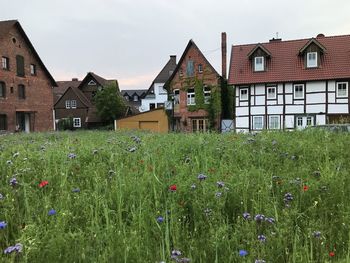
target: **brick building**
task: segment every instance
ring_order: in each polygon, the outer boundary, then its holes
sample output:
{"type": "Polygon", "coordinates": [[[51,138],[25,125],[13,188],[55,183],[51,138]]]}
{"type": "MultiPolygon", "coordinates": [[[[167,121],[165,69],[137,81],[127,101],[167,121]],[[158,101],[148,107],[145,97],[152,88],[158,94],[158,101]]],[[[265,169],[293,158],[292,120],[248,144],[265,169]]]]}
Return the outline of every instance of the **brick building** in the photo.
{"type": "Polygon", "coordinates": [[[204,132],[209,130],[210,126],[215,130],[218,130],[220,126],[221,105],[220,100],[220,89],[221,77],[205,57],[193,40],[190,40],[177,65],[173,73],[164,86],[169,92],[173,98],[174,104],[174,111],[172,121],[174,130],[185,132],[204,132]],[[209,112],[213,112],[214,116],[210,116],[209,112]]]}
{"type": "Polygon", "coordinates": [[[0,54],[1,58],[0,79],[0,132],[8,131],[11,132],[18,130],[27,132],[38,131],[46,131],[54,129],[53,114],[53,94],[52,90],[53,86],[57,86],[53,78],[41,60],[39,56],[20,24],[17,20],[0,21],[0,54]]]}

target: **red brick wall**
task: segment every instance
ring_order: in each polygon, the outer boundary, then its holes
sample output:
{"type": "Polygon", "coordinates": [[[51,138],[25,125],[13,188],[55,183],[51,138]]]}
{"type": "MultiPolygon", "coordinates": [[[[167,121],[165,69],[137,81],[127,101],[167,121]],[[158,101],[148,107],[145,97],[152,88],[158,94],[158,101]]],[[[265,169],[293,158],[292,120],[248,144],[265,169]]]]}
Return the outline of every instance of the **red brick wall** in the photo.
{"type": "Polygon", "coordinates": [[[2,56],[9,57],[10,67],[10,71],[4,70],[0,66],[0,81],[5,82],[6,86],[6,98],[0,98],[0,114],[7,114],[7,127],[8,131],[14,131],[16,127],[16,111],[28,111],[32,112],[31,119],[35,123],[30,126],[34,127],[34,131],[44,131],[53,130],[53,95],[51,82],[29,47],[22,36],[14,26],[8,36],[1,39],[0,42],[0,60],[2,56]],[[25,77],[17,77],[16,55],[20,55],[24,57],[25,73],[25,77]],[[18,85],[24,84],[26,99],[18,99],[18,85]],[[35,76],[30,76],[30,64],[35,64],[37,75],[35,76]],[[13,43],[13,38],[16,38],[16,43],[13,43]],[[11,87],[13,87],[13,93],[11,93],[11,87]]]}
{"type": "MultiPolygon", "coordinates": [[[[207,118],[208,114],[205,110],[201,109],[196,111],[189,111],[187,104],[187,88],[191,88],[194,87],[190,82],[197,78],[199,80],[203,81],[203,84],[206,85],[217,86],[219,89],[219,77],[216,71],[209,65],[207,61],[199,50],[196,46],[192,45],[187,52],[184,59],[170,84],[171,90],[178,89],[180,90],[180,104],[175,106],[174,117],[180,119],[179,125],[180,130],[186,132],[192,132],[192,118],[207,118]],[[188,60],[194,61],[194,77],[187,78],[186,74],[186,69],[188,60]],[[198,70],[198,65],[202,63],[203,71],[201,74],[198,70]],[[180,76],[180,69],[182,69],[183,74],[184,75],[180,76]]],[[[219,116],[216,122],[216,128],[219,129],[220,121],[219,116]]]]}

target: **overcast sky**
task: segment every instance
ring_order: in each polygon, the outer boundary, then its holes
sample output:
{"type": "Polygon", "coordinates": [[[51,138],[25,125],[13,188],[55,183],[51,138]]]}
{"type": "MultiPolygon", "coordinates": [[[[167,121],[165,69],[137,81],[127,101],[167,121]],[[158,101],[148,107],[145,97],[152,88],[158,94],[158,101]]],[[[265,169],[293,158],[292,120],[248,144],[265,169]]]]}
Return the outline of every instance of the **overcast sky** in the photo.
{"type": "Polygon", "coordinates": [[[0,0],[0,20],[18,19],[46,66],[56,80],[69,80],[74,77],[82,79],[90,70],[107,79],[118,79],[120,89],[147,89],[153,80],[168,60],[170,55],[176,55],[180,58],[189,40],[193,39],[213,66],[221,73],[221,55],[220,50],[221,32],[227,32],[228,48],[228,58],[231,51],[231,45],[264,42],[277,35],[284,40],[315,37],[318,33],[329,35],[350,34],[350,0],[226,0],[68,0],[0,0]]]}

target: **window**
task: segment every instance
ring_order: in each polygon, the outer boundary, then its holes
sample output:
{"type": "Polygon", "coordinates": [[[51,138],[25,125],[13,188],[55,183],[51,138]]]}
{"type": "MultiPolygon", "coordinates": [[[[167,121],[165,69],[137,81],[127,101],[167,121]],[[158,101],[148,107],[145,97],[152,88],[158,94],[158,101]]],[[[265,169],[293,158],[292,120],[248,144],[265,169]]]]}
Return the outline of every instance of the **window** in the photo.
{"type": "Polygon", "coordinates": [[[2,67],[2,69],[7,70],[9,70],[9,58],[5,57],[2,57],[1,61],[2,67]]]}
{"type": "Polygon", "coordinates": [[[174,92],[174,103],[175,105],[180,103],[180,93],[179,89],[175,89],[174,92]]]}
{"type": "Polygon", "coordinates": [[[268,87],[267,90],[267,99],[276,99],[276,87],[268,87]]]}
{"type": "Polygon", "coordinates": [[[192,132],[204,132],[208,131],[208,120],[206,119],[192,119],[192,132]]]}
{"type": "Polygon", "coordinates": [[[6,96],[6,86],[4,82],[0,82],[0,98],[5,98],[6,96]]]}
{"type": "Polygon", "coordinates": [[[150,103],[149,106],[150,106],[150,110],[155,109],[156,108],[155,103],[150,103]]]}
{"type": "Polygon", "coordinates": [[[304,99],[304,85],[302,84],[296,84],[298,85],[294,85],[294,99],[304,99]]]}
{"type": "Polygon", "coordinates": [[[65,105],[66,109],[70,109],[71,107],[71,101],[70,100],[66,100],[65,103],[65,105]]]}
{"type": "Polygon", "coordinates": [[[317,67],[317,52],[308,52],[307,55],[307,68],[310,68],[317,67]]]}
{"type": "Polygon", "coordinates": [[[159,86],[159,94],[167,95],[165,94],[167,94],[167,90],[162,87],[164,86],[159,86]]]}
{"type": "Polygon", "coordinates": [[[18,98],[20,99],[24,99],[26,98],[25,93],[25,86],[23,85],[18,85],[18,98]]]}
{"type": "Polygon", "coordinates": [[[0,130],[7,130],[7,116],[4,114],[0,114],[0,130]]]}
{"type": "Polygon", "coordinates": [[[280,116],[269,116],[269,129],[280,129],[280,116]]]}
{"type": "Polygon", "coordinates": [[[264,117],[262,116],[253,116],[253,130],[262,130],[264,125],[263,126],[264,117]]]}
{"type": "Polygon", "coordinates": [[[205,85],[203,89],[204,95],[204,102],[205,104],[209,104],[211,96],[211,88],[206,86],[205,85]]]}
{"type": "Polygon", "coordinates": [[[129,97],[130,96],[126,95],[124,97],[126,101],[129,101],[129,97]]]}
{"type": "Polygon", "coordinates": [[[90,86],[96,85],[96,82],[94,80],[90,80],[88,84],[90,86]]]}
{"type": "Polygon", "coordinates": [[[133,101],[136,102],[138,101],[138,96],[136,95],[133,96],[133,101]]]}
{"type": "Polygon", "coordinates": [[[198,72],[201,73],[203,72],[203,68],[202,64],[199,64],[198,67],[198,72]]]}
{"type": "Polygon", "coordinates": [[[76,100],[71,100],[71,107],[72,109],[76,109],[77,105],[77,104],[76,100]]]}
{"type": "Polygon", "coordinates": [[[260,56],[261,57],[255,57],[254,60],[254,70],[257,71],[264,71],[264,57],[260,56]]]}
{"type": "Polygon", "coordinates": [[[159,108],[160,107],[164,107],[164,103],[157,103],[156,107],[159,108]]]}
{"type": "Polygon", "coordinates": [[[16,56],[17,72],[17,76],[23,77],[25,76],[24,61],[24,57],[22,56],[18,55],[16,56]]]}
{"type": "Polygon", "coordinates": [[[36,75],[36,65],[32,64],[30,64],[30,74],[32,75],[36,75]]]}
{"type": "Polygon", "coordinates": [[[241,101],[248,100],[248,88],[244,88],[240,89],[240,99],[241,101]]]}
{"type": "Polygon", "coordinates": [[[297,116],[297,127],[302,127],[303,125],[303,117],[299,116],[298,118],[297,116]]]}
{"type": "Polygon", "coordinates": [[[183,70],[181,68],[179,71],[179,76],[182,77],[183,75],[183,70]]]}
{"type": "Polygon", "coordinates": [[[337,88],[336,93],[338,98],[348,97],[348,83],[346,82],[339,82],[341,83],[337,83],[337,88]]]}
{"type": "Polygon", "coordinates": [[[77,128],[80,127],[81,127],[81,118],[73,118],[73,127],[77,128]]]}
{"type": "Polygon", "coordinates": [[[188,89],[187,92],[187,105],[195,105],[195,93],[194,88],[190,88],[192,89],[188,89]]]}
{"type": "Polygon", "coordinates": [[[307,118],[306,125],[309,126],[313,126],[313,117],[309,116],[307,116],[307,118]]]}
{"type": "Polygon", "coordinates": [[[187,62],[186,73],[188,77],[190,77],[194,75],[194,62],[192,60],[188,60],[187,62]]]}

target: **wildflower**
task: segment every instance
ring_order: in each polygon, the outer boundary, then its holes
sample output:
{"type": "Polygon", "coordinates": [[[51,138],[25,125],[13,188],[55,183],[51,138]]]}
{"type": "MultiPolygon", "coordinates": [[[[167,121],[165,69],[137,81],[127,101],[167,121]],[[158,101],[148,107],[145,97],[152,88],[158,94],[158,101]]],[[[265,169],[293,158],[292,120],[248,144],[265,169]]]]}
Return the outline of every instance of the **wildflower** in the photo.
{"type": "Polygon", "coordinates": [[[335,252],[331,251],[330,253],[329,251],[329,256],[332,257],[336,256],[335,255],[335,252]]]}
{"type": "Polygon", "coordinates": [[[292,155],[291,158],[291,160],[297,160],[299,158],[295,155],[292,155]]]}
{"type": "Polygon", "coordinates": [[[69,159],[75,159],[76,158],[76,154],[72,153],[69,153],[68,156],[69,159]]]}
{"type": "Polygon", "coordinates": [[[135,152],[137,148],[135,147],[131,147],[127,150],[130,152],[135,152]]]}
{"type": "Polygon", "coordinates": [[[8,224],[4,221],[0,221],[0,229],[5,229],[7,225],[8,224]]]}
{"type": "Polygon", "coordinates": [[[265,216],[262,214],[257,214],[254,219],[255,219],[255,221],[259,223],[265,220],[265,216]]]}
{"type": "Polygon", "coordinates": [[[10,185],[14,187],[15,186],[19,183],[18,182],[16,178],[14,177],[10,179],[10,185]]]}
{"type": "Polygon", "coordinates": [[[76,188],[72,189],[72,192],[75,193],[79,193],[80,191],[80,189],[79,188],[76,188]]]}
{"type": "Polygon", "coordinates": [[[314,231],[313,233],[313,237],[318,238],[322,237],[321,236],[321,232],[319,231],[314,231]]]}
{"type": "Polygon", "coordinates": [[[141,139],[139,137],[135,136],[131,136],[131,138],[132,138],[134,142],[139,143],[141,143],[141,139]]]}
{"type": "Polygon", "coordinates": [[[262,235],[258,235],[258,240],[262,242],[266,242],[266,236],[262,235]]]}
{"type": "Polygon", "coordinates": [[[248,253],[246,250],[241,250],[243,249],[239,250],[239,256],[243,257],[249,254],[248,253]]]}
{"type": "Polygon", "coordinates": [[[266,261],[262,259],[257,259],[256,258],[255,263],[266,263],[266,261]]]}
{"type": "Polygon", "coordinates": [[[250,213],[246,212],[243,213],[243,217],[245,220],[249,220],[251,218],[250,213]]]}
{"type": "Polygon", "coordinates": [[[275,140],[273,140],[272,143],[273,146],[277,144],[277,141],[275,140]]]}
{"type": "Polygon", "coordinates": [[[7,165],[12,165],[14,163],[10,160],[8,160],[6,161],[7,165]]]}
{"type": "Polygon", "coordinates": [[[39,187],[42,188],[46,186],[47,184],[48,186],[48,182],[46,179],[44,182],[43,180],[40,184],[39,182],[39,187]]]}
{"type": "Polygon", "coordinates": [[[309,186],[305,185],[303,187],[303,191],[305,192],[309,190],[309,186]]]}
{"type": "Polygon", "coordinates": [[[220,181],[218,181],[217,184],[218,188],[221,188],[225,186],[224,182],[220,181]]]}
{"type": "Polygon", "coordinates": [[[164,222],[164,218],[161,216],[160,216],[156,219],[158,223],[163,223],[164,222]]]}
{"type": "Polygon", "coordinates": [[[194,189],[192,190],[196,189],[196,184],[192,184],[191,187],[191,189],[194,189]]]}
{"type": "Polygon", "coordinates": [[[205,216],[209,216],[211,214],[212,210],[208,208],[207,207],[204,211],[204,213],[207,215],[205,216]]]}
{"type": "Polygon", "coordinates": [[[275,219],[271,217],[270,218],[266,218],[265,221],[271,224],[274,224],[275,223],[275,219]]]}
{"type": "Polygon", "coordinates": [[[0,192],[0,199],[1,201],[4,197],[0,192]]]}
{"type": "Polygon", "coordinates": [[[197,178],[201,181],[205,180],[207,177],[207,176],[203,174],[199,174],[197,178]]]}
{"type": "Polygon", "coordinates": [[[99,153],[98,152],[97,148],[96,150],[95,148],[92,153],[95,154],[99,153]]]}
{"type": "Polygon", "coordinates": [[[186,164],[190,163],[191,161],[192,160],[188,157],[186,157],[184,161],[186,164]]]}
{"type": "Polygon", "coordinates": [[[56,214],[56,210],[52,209],[48,212],[49,217],[50,216],[55,215],[56,214]]]}
{"type": "Polygon", "coordinates": [[[318,170],[317,170],[313,172],[313,176],[317,178],[319,178],[321,176],[321,172],[318,170]]]}
{"type": "Polygon", "coordinates": [[[19,152],[17,152],[13,154],[13,158],[15,158],[19,156],[19,152]]]}
{"type": "Polygon", "coordinates": [[[172,256],[176,256],[177,257],[182,255],[181,251],[177,250],[172,250],[171,255],[172,256]]]}
{"type": "Polygon", "coordinates": [[[284,201],[287,203],[293,200],[293,195],[290,193],[286,193],[284,196],[284,201]]]}
{"type": "Polygon", "coordinates": [[[4,250],[4,254],[10,254],[15,251],[17,253],[18,253],[22,252],[23,248],[23,245],[21,243],[17,243],[17,244],[14,245],[16,246],[11,246],[7,248],[4,250]]]}
{"type": "Polygon", "coordinates": [[[170,186],[169,189],[170,191],[174,192],[178,189],[177,188],[176,184],[174,184],[170,186]]]}
{"type": "Polygon", "coordinates": [[[220,192],[216,192],[215,196],[218,198],[220,198],[222,195],[222,193],[220,192]]]}

